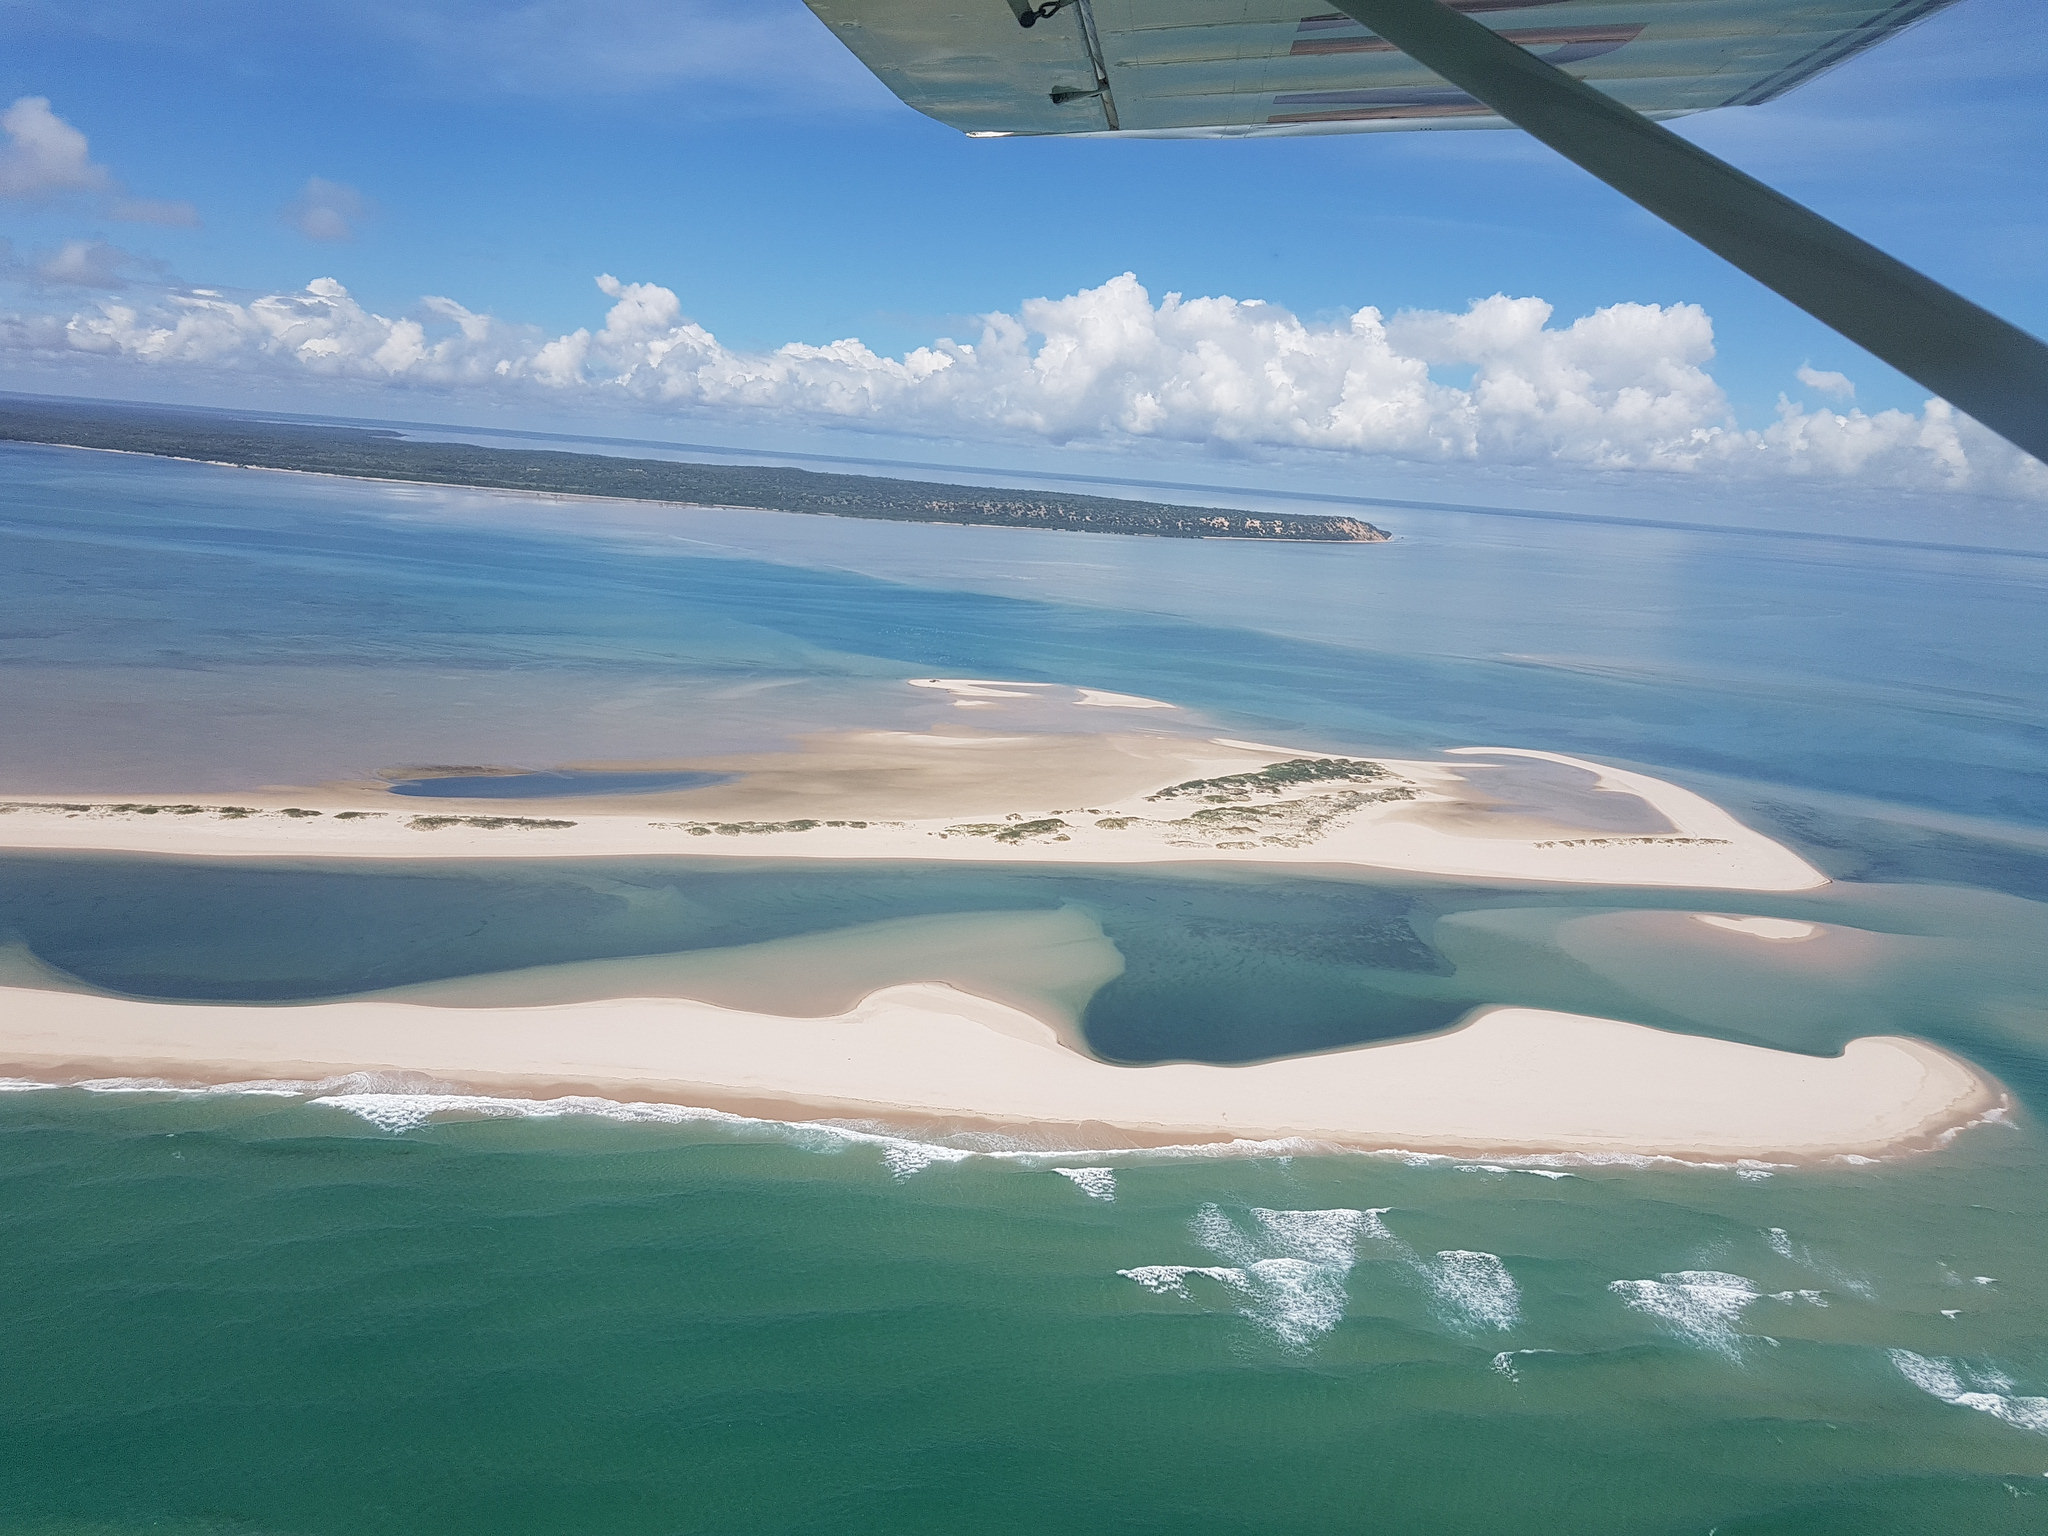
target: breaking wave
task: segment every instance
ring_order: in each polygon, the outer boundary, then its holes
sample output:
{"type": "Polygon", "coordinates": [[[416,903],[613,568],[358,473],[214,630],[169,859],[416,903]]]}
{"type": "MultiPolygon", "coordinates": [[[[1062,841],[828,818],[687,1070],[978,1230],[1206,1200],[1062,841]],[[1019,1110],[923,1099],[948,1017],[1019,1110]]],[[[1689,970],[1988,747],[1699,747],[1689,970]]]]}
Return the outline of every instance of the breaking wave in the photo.
{"type": "Polygon", "coordinates": [[[1558,1350],[1546,1348],[1525,1348],[1501,1351],[1494,1356],[1491,1362],[1491,1369],[1511,1381],[1519,1381],[1519,1371],[1515,1363],[1516,1359],[1526,1356],[1557,1354],[1558,1350]]]}
{"type": "Polygon", "coordinates": [[[1468,1250],[1447,1250],[1425,1258],[1386,1226],[1386,1208],[1307,1210],[1250,1209],[1248,1226],[1212,1203],[1204,1205],[1189,1222],[1196,1241],[1226,1264],[1222,1267],[1153,1265],[1117,1271],[1151,1290],[1190,1299],[1184,1277],[1197,1273],[1223,1282],[1237,1292],[1239,1313],[1291,1347],[1303,1348],[1341,1321],[1348,1298],[1347,1280],[1358,1259],[1361,1242],[1374,1244],[1425,1285],[1438,1318],[1455,1331],[1508,1330],[1520,1321],[1520,1295],[1515,1281],[1498,1255],[1468,1250]]]}
{"type": "Polygon", "coordinates": [[[1742,1276],[1716,1271],[1687,1271],[1664,1274],[1655,1279],[1617,1280],[1608,1286],[1628,1307],[1656,1318],[1684,1340],[1733,1358],[1739,1358],[1742,1341],[1736,1330],[1745,1309],[1762,1294],[1754,1283],[1742,1276]]]}
{"type": "Polygon", "coordinates": [[[1090,1198],[1108,1201],[1114,1201],[1116,1182],[1114,1169],[1106,1167],[1056,1167],[1052,1171],[1066,1178],[1090,1198]]]}
{"type": "Polygon", "coordinates": [[[1191,1299],[1186,1282],[1189,1276],[1200,1276],[1212,1279],[1239,1290],[1247,1289],[1247,1277],[1242,1270],[1227,1267],[1176,1265],[1151,1265],[1135,1267],[1118,1271],[1119,1276],[1129,1279],[1155,1294],[1166,1294],[1191,1299]]]}
{"type": "Polygon", "coordinates": [[[799,1149],[836,1152],[855,1145],[878,1148],[885,1166],[896,1178],[906,1178],[936,1163],[956,1163],[975,1155],[972,1151],[851,1125],[768,1120],[678,1104],[620,1101],[576,1094],[543,1100],[498,1096],[373,1090],[324,1094],[307,1101],[314,1106],[342,1110],[388,1132],[401,1133],[421,1127],[441,1115],[456,1114],[495,1119],[552,1119],[570,1116],[589,1116],[624,1123],[663,1125],[712,1125],[767,1132],[799,1149]]]}
{"type": "Polygon", "coordinates": [[[1896,1369],[1915,1387],[1947,1404],[1987,1413],[2008,1425],[2048,1436],[2048,1397],[2012,1395],[2012,1378],[1994,1370],[1979,1371],[1955,1360],[1923,1356],[1909,1350],[1896,1348],[1886,1351],[1896,1369]]]}
{"type": "Polygon", "coordinates": [[[1457,1316],[1470,1329],[1510,1330],[1520,1321],[1520,1300],[1518,1286],[1502,1261],[1492,1253],[1458,1250],[1441,1251],[1423,1269],[1441,1307],[1457,1316]]]}
{"type": "Polygon", "coordinates": [[[1303,1350],[1341,1321],[1347,1299],[1345,1282],[1356,1260],[1357,1240],[1366,1227],[1368,1213],[1352,1209],[1302,1210],[1252,1209],[1247,1229],[1213,1203],[1202,1206],[1189,1225],[1197,1241],[1227,1264],[1220,1266],[1146,1265],[1117,1271],[1152,1292],[1192,1299],[1185,1280],[1193,1274],[1217,1280],[1234,1292],[1239,1313],[1289,1348],[1303,1350]]]}
{"type": "Polygon", "coordinates": [[[1445,1250],[1428,1259],[1391,1231],[1383,1220],[1386,1208],[1366,1211],[1366,1230],[1420,1281],[1430,1294],[1432,1309],[1445,1325],[1458,1332],[1468,1333],[1489,1329],[1505,1331],[1520,1321],[1519,1289],[1502,1260],[1492,1253],[1465,1250],[1445,1250]]]}
{"type": "Polygon", "coordinates": [[[349,1112],[395,1134],[419,1128],[439,1116],[554,1118],[580,1114],[624,1123],[717,1125],[773,1134],[799,1147],[823,1151],[862,1141],[896,1149],[889,1166],[900,1174],[976,1156],[1047,1168],[1079,1158],[1114,1156],[1123,1162],[1326,1156],[1396,1161],[1412,1167],[1439,1166],[1492,1175],[1519,1173],[1552,1179],[1571,1177],[1573,1169],[1663,1167],[1765,1176],[1777,1166],[1748,1160],[1720,1161],[1618,1152],[1551,1153],[1504,1156],[1482,1163],[1452,1154],[1393,1148],[1368,1149],[1302,1137],[1247,1139],[1136,1147],[1082,1147],[1051,1145],[1017,1134],[974,1132],[928,1140],[872,1121],[785,1121],[681,1104],[615,1100],[585,1094],[542,1099],[472,1093],[414,1074],[355,1073],[321,1080],[262,1080],[220,1084],[195,1084],[152,1077],[126,1077],[63,1082],[0,1077],[0,1093],[75,1089],[93,1093],[127,1093],[183,1097],[258,1096],[290,1098],[349,1112]]]}
{"type": "Polygon", "coordinates": [[[1774,1253],[1829,1282],[1836,1289],[1866,1299],[1873,1296],[1873,1286],[1867,1279],[1844,1268],[1808,1245],[1793,1239],[1785,1229],[1774,1227],[1766,1230],[1768,1244],[1774,1253]]]}

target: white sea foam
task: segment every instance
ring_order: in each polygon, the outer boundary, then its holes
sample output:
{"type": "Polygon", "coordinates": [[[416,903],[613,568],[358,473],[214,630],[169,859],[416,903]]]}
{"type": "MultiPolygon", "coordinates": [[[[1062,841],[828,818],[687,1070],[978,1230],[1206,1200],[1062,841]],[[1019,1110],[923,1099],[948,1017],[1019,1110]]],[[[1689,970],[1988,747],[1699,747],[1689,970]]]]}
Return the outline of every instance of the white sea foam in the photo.
{"type": "Polygon", "coordinates": [[[1800,1303],[1826,1309],[1829,1305],[1825,1292],[1814,1289],[1785,1290],[1771,1294],[1769,1299],[1786,1303],[1800,1303]]]}
{"type": "MultiPolygon", "coordinates": [[[[1266,1244],[1284,1256],[1348,1271],[1355,1263],[1357,1238],[1370,1221],[1377,1221],[1378,1214],[1343,1208],[1320,1210],[1282,1210],[1254,1208],[1251,1213],[1266,1244]]],[[[1221,1214],[1213,1205],[1206,1210],[1221,1214]]]]}
{"type": "Polygon", "coordinates": [[[1349,1270],[1304,1259],[1284,1256],[1255,1261],[1247,1270],[1252,1290],[1251,1303],[1244,1309],[1245,1315],[1291,1347],[1304,1348],[1341,1322],[1348,1299],[1345,1281],[1349,1270]]]}
{"type": "Polygon", "coordinates": [[[1511,1381],[1519,1381],[1519,1373],[1514,1363],[1517,1357],[1560,1353],[1559,1351],[1543,1348],[1526,1348],[1498,1352],[1492,1359],[1491,1368],[1511,1381]]]}
{"type": "Polygon", "coordinates": [[[1191,1219],[1190,1228],[1197,1241],[1227,1263],[1223,1266],[1150,1265],[1117,1271],[1151,1291],[1189,1298],[1186,1277],[1199,1274],[1220,1281],[1237,1293],[1237,1311],[1291,1349],[1304,1350],[1341,1320],[1347,1299],[1345,1281],[1355,1262],[1358,1239],[1366,1229],[1370,1213],[1350,1209],[1302,1210],[1251,1209],[1248,1229],[1214,1204],[1207,1204],[1191,1219]]]}
{"type": "Polygon", "coordinates": [[[1667,1155],[1606,1152],[1528,1154],[1479,1165],[1450,1154],[1393,1148],[1369,1149],[1303,1137],[1249,1139],[1139,1147],[1051,1146],[1022,1137],[970,1132],[935,1142],[840,1124],[784,1121],[734,1115],[694,1106],[617,1101],[582,1095],[547,1101],[471,1094],[438,1083],[422,1087],[418,1076],[400,1076],[401,1090],[384,1087],[393,1077],[364,1073],[313,1081],[284,1080],[201,1085],[138,1077],[62,1082],[0,1078],[0,1092],[52,1091],[69,1088],[91,1092],[191,1096],[246,1095],[306,1098],[310,1103],[346,1109],[395,1132],[413,1129],[440,1113],[541,1118],[580,1113],[620,1122],[721,1124],[752,1129],[780,1128],[789,1143],[837,1151],[849,1139],[935,1147],[936,1151],[917,1166],[976,1155],[1035,1167],[1077,1157],[1115,1157],[1126,1163],[1222,1159],[1287,1159],[1297,1155],[1397,1161],[1415,1167],[1446,1165],[1469,1171],[1527,1173],[1551,1179],[1575,1176],[1570,1169],[1615,1167],[1641,1169],[1735,1170],[1758,1177],[1777,1165],[1692,1159],[1667,1155]],[[422,1099],[416,1118],[394,1105],[373,1115],[355,1101],[374,1097],[422,1099]]]}
{"type": "Polygon", "coordinates": [[[971,1154],[957,1152],[953,1149],[915,1142],[901,1142],[882,1147],[883,1163],[896,1178],[906,1178],[938,1162],[960,1161],[971,1154]]]}
{"type": "Polygon", "coordinates": [[[1423,1269],[1441,1309],[1450,1314],[1455,1323],[1465,1328],[1507,1331],[1520,1322],[1520,1299],[1517,1284],[1499,1257],[1490,1253],[1461,1250],[1440,1251],[1423,1269]]]}
{"type": "Polygon", "coordinates": [[[302,1097],[317,1086],[302,1081],[258,1080],[216,1085],[182,1084],[159,1078],[121,1077],[56,1083],[24,1078],[0,1078],[0,1092],[36,1092],[69,1089],[98,1094],[129,1094],[180,1097],[253,1096],[264,1097],[302,1097]]]}
{"type": "Polygon", "coordinates": [[[1114,1170],[1107,1167],[1056,1167],[1052,1171],[1069,1180],[1086,1195],[1092,1198],[1107,1201],[1114,1201],[1116,1182],[1114,1170]]]}
{"type": "Polygon", "coordinates": [[[1874,1295],[1874,1288],[1867,1278],[1847,1269],[1823,1253],[1804,1243],[1795,1240],[1785,1229],[1774,1227],[1766,1231],[1767,1241],[1773,1252],[1827,1281],[1837,1290],[1867,1299],[1874,1295]]]}
{"type": "Polygon", "coordinates": [[[2014,1427],[2048,1436],[2048,1397],[2012,1395],[2012,1378],[1995,1369],[1977,1370],[1959,1361],[1921,1355],[1909,1350],[1895,1348],[1886,1352],[1897,1370],[1915,1387],[1945,1403],[1984,1412],[2014,1427]]]}
{"type": "Polygon", "coordinates": [[[1739,1176],[1761,1178],[1795,1165],[1765,1162],[1748,1158],[1722,1160],[1666,1154],[1611,1151],[1547,1152],[1498,1157],[1482,1164],[1467,1156],[1403,1149],[1377,1149],[1356,1155],[1397,1160],[1414,1167],[1445,1164],[1466,1172],[1530,1172],[1553,1177],[1568,1176],[1571,1169],[1613,1167],[1645,1170],[1658,1167],[1711,1171],[1736,1171],[1739,1176]]]}
{"type": "Polygon", "coordinates": [[[935,1163],[956,1163],[975,1155],[967,1150],[846,1125],[757,1119],[716,1110],[676,1104],[622,1101],[576,1095],[540,1100],[500,1096],[439,1093],[356,1092],[324,1095],[309,1101],[314,1105],[342,1110],[394,1134],[416,1129],[440,1115],[458,1114],[484,1118],[552,1119],[567,1116],[591,1116],[618,1122],[665,1125],[707,1124],[766,1133],[806,1151],[838,1151],[857,1145],[879,1148],[885,1166],[898,1178],[908,1177],[935,1163]]]}
{"type": "Polygon", "coordinates": [[[1734,1170],[1758,1177],[1781,1165],[1691,1159],[1662,1154],[1591,1152],[1524,1154],[1480,1165],[1450,1154],[1394,1148],[1367,1149],[1305,1137],[1265,1138],[1134,1147],[1048,1146],[1022,1137],[968,1132],[938,1143],[833,1123],[763,1119],[692,1106],[611,1100],[582,1095],[546,1100],[472,1094],[410,1074],[355,1073],[320,1080],[266,1080],[198,1085],[157,1078],[127,1077],[62,1082],[0,1077],[0,1092],[77,1091],[199,1097],[244,1095],[300,1098],[371,1118],[355,1101],[371,1097],[401,1097],[425,1100],[416,1119],[395,1107],[373,1122],[396,1131],[414,1129],[438,1113],[543,1118],[580,1113],[620,1122],[727,1124],[752,1128],[780,1127],[794,1133],[822,1130],[834,1149],[848,1138],[938,1147],[926,1163],[978,1156],[1043,1167],[1055,1159],[1114,1156],[1125,1162],[1243,1159],[1286,1161],[1297,1155],[1397,1161],[1415,1167],[1446,1165],[1462,1171],[1525,1173],[1551,1179],[1579,1176],[1570,1169],[1611,1167],[1734,1170]]]}
{"type": "Polygon", "coordinates": [[[1130,1279],[1155,1294],[1168,1294],[1191,1300],[1186,1281],[1189,1276],[1200,1276],[1212,1279],[1238,1290],[1248,1289],[1248,1279],[1243,1270],[1228,1267],[1177,1265],[1148,1265],[1116,1271],[1119,1276],[1130,1279]]]}
{"type": "Polygon", "coordinates": [[[1716,1271],[1688,1271],[1663,1274],[1656,1279],[1616,1280],[1608,1287],[1633,1309],[1658,1318],[1682,1338],[1735,1359],[1740,1355],[1740,1339],[1735,1329],[1745,1309],[1760,1297],[1759,1289],[1747,1277],[1716,1271]]]}
{"type": "Polygon", "coordinates": [[[1391,1230],[1383,1219],[1388,1208],[1376,1208],[1363,1212],[1362,1232],[1390,1251],[1391,1255],[1421,1281],[1430,1294],[1433,1309],[1445,1324],[1458,1332],[1512,1328],[1520,1319],[1519,1289],[1502,1260],[1490,1253],[1465,1250],[1446,1250],[1426,1259],[1391,1230]]]}
{"type": "Polygon", "coordinates": [[[341,1110],[393,1134],[417,1129],[444,1115],[499,1119],[551,1119],[577,1115],[628,1123],[676,1124],[697,1123],[745,1124],[749,1121],[725,1112],[679,1105],[623,1101],[577,1095],[542,1100],[506,1096],[447,1093],[362,1091],[324,1094],[308,1101],[314,1106],[341,1110]]]}
{"type": "Polygon", "coordinates": [[[1536,1166],[1511,1166],[1496,1164],[1461,1163],[1455,1165],[1457,1171],[1483,1173],[1496,1175],[1527,1174],[1553,1180],[1578,1177],[1568,1171],[1536,1166]]]}
{"type": "MultiPolygon", "coordinates": [[[[1520,1294],[1511,1274],[1496,1254],[1450,1249],[1426,1259],[1390,1229],[1384,1220],[1387,1209],[1279,1210],[1253,1207],[1247,1227],[1213,1203],[1200,1208],[1189,1224],[1195,1239],[1239,1275],[1243,1297],[1237,1310],[1290,1346],[1302,1348],[1340,1322],[1347,1299],[1346,1283],[1362,1243],[1372,1243],[1422,1282],[1440,1319],[1456,1331],[1507,1330],[1520,1321],[1520,1294]]],[[[1120,1273],[1135,1278],[1208,1271],[1186,1266],[1148,1266],[1120,1273]]],[[[1153,1279],[1139,1280],[1156,1290],[1153,1279]]]]}

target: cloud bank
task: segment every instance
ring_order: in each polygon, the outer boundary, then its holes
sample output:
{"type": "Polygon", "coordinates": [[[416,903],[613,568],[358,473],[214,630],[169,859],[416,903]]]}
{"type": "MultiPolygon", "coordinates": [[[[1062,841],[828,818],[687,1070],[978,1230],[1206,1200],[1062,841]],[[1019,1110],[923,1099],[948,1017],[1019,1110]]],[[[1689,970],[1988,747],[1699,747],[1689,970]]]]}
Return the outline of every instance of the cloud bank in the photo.
{"type": "Polygon", "coordinates": [[[103,291],[122,288],[148,277],[161,283],[168,272],[163,263],[96,240],[71,239],[54,248],[18,257],[9,241],[0,237],[0,278],[34,287],[79,288],[103,291]]]}
{"type": "Polygon", "coordinates": [[[373,313],[330,278],[293,293],[238,299],[199,289],[0,320],[0,355],[88,356],[145,369],[201,370],[363,381],[404,388],[609,401],[693,417],[797,420],[953,439],[1064,444],[1176,443],[1237,452],[1382,456],[1422,463],[1636,470],[2048,497],[2048,471],[1936,399],[1917,412],[1811,409],[1781,398],[1776,420],[1761,428],[1739,427],[1711,373],[1712,320],[1696,305],[1617,304],[1560,324],[1544,300],[1494,295],[1458,313],[1357,311],[1332,323],[1310,323],[1273,304],[1222,297],[1152,296],[1127,273],[1093,288],[983,316],[974,341],[942,339],[893,358],[852,339],[754,352],[731,349],[685,315],[678,295],[660,285],[597,279],[611,305],[600,327],[551,336],[432,297],[398,318],[373,313]]]}

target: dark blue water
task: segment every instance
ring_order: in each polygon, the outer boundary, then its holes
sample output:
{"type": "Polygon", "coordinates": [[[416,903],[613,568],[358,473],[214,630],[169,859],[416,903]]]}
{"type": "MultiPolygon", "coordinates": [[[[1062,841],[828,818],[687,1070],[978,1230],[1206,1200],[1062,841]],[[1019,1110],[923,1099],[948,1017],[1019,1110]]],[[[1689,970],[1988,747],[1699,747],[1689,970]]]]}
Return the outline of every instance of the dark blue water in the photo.
{"type": "Polygon", "coordinates": [[[494,774],[452,774],[397,780],[390,785],[393,793],[415,797],[461,799],[522,799],[657,792],[698,788],[730,781],[735,776],[709,772],[646,772],[586,770],[553,770],[494,774]]]}

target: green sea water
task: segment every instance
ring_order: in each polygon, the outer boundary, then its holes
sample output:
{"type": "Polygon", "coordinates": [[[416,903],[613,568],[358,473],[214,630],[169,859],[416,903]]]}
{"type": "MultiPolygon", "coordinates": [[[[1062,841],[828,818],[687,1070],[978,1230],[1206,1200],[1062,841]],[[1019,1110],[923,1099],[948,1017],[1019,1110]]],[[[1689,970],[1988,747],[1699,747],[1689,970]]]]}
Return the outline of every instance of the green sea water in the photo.
{"type": "Polygon", "coordinates": [[[563,1532],[1345,1531],[1515,1533],[2039,1531],[2048,1517],[2048,1293],[2039,1260],[2048,1184],[2038,1137],[2003,1129],[1913,1163],[1818,1172],[1581,1167],[1569,1177],[1367,1158],[1122,1158],[1084,1185],[1026,1158],[919,1162],[888,1145],[753,1127],[640,1124],[590,1117],[373,1124],[341,1107],[261,1098],[174,1099],[66,1092],[19,1094],[0,1116],[7,1330],[0,1521],[20,1531],[563,1532]]]}
{"type": "Polygon", "coordinates": [[[1835,877],[1819,891],[1770,896],[1246,872],[813,865],[677,859],[452,862],[0,856],[0,978],[148,997],[272,1004],[409,987],[456,1005],[524,987],[595,997],[680,975],[762,986],[762,959],[867,948],[884,969],[922,934],[1057,933],[1094,957],[1056,987],[1089,1047],[1114,1060],[1247,1060],[1438,1029],[1481,1003],[1531,1003],[1825,1055],[1871,1032],[1936,1039],[2004,1080],[2015,1111],[1923,1157],[1807,1168],[1571,1160],[1529,1166],[1266,1148],[1121,1151],[781,1125],[656,1106],[463,1098],[395,1078],[185,1095],[130,1082],[0,1093],[0,1529],[39,1534],[955,1532],[1875,1533],[2048,1532],[2048,740],[2037,711],[2048,663],[2048,561],[2015,556],[1439,518],[1340,568],[1328,552],[781,521],[533,528],[525,504],[25,450],[0,454],[0,794],[131,790],[143,770],[201,791],[360,776],[401,763],[654,762],[860,722],[927,728],[946,706],[901,682],[929,674],[1037,678],[1175,699],[1228,733],[1387,753],[1493,741],[1632,763],[1710,794],[1835,877]],[[1707,930],[1694,911],[1801,918],[1854,937],[1853,964],[1707,930]]]}

